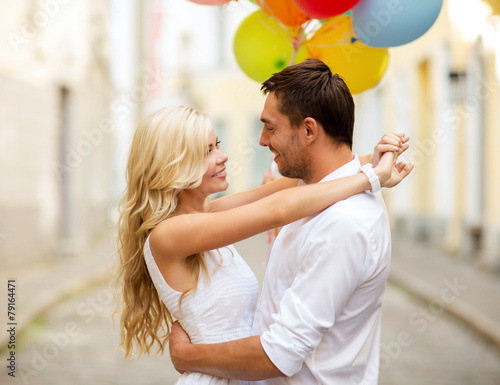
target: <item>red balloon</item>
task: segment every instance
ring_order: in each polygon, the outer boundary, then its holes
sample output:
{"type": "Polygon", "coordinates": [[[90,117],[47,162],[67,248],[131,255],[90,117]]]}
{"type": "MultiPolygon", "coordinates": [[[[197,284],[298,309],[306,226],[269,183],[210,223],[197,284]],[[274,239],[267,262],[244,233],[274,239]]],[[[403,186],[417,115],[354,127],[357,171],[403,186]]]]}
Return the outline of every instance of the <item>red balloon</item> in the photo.
{"type": "Polygon", "coordinates": [[[294,0],[296,4],[309,18],[320,19],[326,19],[346,12],[354,7],[360,0],[294,0]]]}

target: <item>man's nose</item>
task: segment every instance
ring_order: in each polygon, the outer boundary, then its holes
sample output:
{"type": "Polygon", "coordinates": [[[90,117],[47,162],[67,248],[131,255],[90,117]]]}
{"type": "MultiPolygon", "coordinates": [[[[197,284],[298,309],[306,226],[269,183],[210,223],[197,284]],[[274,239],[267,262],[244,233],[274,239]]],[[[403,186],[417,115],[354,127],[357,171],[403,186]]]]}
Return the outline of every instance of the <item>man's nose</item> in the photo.
{"type": "Polygon", "coordinates": [[[259,144],[262,146],[268,146],[268,138],[265,129],[263,129],[260,137],[259,144]]]}

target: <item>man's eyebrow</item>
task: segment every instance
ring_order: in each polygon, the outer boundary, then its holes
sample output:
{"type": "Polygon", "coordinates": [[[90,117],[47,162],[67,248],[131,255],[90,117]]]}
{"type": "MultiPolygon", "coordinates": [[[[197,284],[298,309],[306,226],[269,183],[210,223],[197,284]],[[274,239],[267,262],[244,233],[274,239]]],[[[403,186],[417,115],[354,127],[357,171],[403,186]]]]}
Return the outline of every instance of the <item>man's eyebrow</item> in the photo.
{"type": "Polygon", "coordinates": [[[270,124],[272,122],[268,119],[266,118],[262,118],[261,116],[261,122],[270,124]]]}

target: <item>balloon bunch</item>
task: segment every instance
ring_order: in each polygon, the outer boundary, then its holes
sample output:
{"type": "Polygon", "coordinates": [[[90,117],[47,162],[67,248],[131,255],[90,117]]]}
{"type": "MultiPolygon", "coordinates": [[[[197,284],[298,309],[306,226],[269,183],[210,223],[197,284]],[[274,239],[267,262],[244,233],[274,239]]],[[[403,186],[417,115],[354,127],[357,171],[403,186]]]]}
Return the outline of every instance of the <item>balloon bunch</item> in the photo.
{"type": "MultiPolygon", "coordinates": [[[[389,48],[406,44],[420,37],[434,24],[442,7],[443,0],[251,0],[261,8],[242,21],[235,34],[233,45],[236,61],[245,74],[256,81],[261,82],[288,65],[301,62],[309,57],[321,59],[336,73],[343,77],[353,94],[360,93],[377,85],[387,68],[389,57],[389,48]]],[[[220,5],[232,0],[190,0],[201,4],[220,5]]]]}

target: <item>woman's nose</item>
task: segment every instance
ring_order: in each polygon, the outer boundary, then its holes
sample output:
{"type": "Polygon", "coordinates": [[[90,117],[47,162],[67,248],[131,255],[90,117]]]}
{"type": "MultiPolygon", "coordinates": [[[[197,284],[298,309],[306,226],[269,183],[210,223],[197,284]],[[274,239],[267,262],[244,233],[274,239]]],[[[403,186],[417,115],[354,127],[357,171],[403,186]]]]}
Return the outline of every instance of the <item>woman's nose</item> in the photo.
{"type": "Polygon", "coordinates": [[[217,159],[217,163],[219,163],[219,164],[227,162],[228,158],[228,156],[220,149],[219,148],[217,155],[216,153],[217,159]]]}

